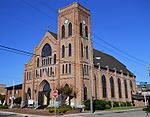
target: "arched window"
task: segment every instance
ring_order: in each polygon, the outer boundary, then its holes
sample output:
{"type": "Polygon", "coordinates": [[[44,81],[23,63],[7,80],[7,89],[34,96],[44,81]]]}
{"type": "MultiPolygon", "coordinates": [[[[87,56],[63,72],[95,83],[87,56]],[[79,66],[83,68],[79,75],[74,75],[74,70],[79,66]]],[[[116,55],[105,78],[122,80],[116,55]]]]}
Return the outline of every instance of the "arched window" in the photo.
{"type": "Polygon", "coordinates": [[[52,58],[50,58],[49,61],[50,64],[52,64],[52,58]]]}
{"type": "Polygon", "coordinates": [[[50,69],[50,75],[53,75],[53,70],[51,66],[50,69]]]}
{"type": "Polygon", "coordinates": [[[124,84],[125,92],[125,97],[128,98],[128,93],[127,86],[127,82],[128,81],[124,80],[124,84]]]}
{"type": "Polygon", "coordinates": [[[132,92],[133,90],[133,84],[131,80],[130,81],[130,86],[132,92]]]}
{"type": "Polygon", "coordinates": [[[62,65],[62,74],[64,74],[64,65],[62,65]]]}
{"type": "Polygon", "coordinates": [[[73,24],[69,23],[68,28],[68,36],[71,36],[72,34],[72,25],[73,24]]]}
{"type": "Polygon", "coordinates": [[[88,46],[86,46],[86,57],[88,60],[88,46]]]}
{"type": "Polygon", "coordinates": [[[42,60],[42,67],[44,64],[44,60],[42,60]]]}
{"type": "Polygon", "coordinates": [[[49,66],[48,68],[47,74],[49,77],[49,66]]]}
{"type": "Polygon", "coordinates": [[[32,78],[32,74],[33,73],[29,72],[29,80],[33,79],[32,78]]]}
{"type": "Polygon", "coordinates": [[[43,48],[42,51],[42,57],[52,56],[50,55],[52,55],[52,51],[51,46],[47,43],[46,43],[43,48]]]}
{"type": "Polygon", "coordinates": [[[63,24],[62,29],[62,38],[66,37],[65,36],[65,26],[63,24]]]}
{"type": "Polygon", "coordinates": [[[48,64],[48,60],[46,58],[46,66],[48,64]]]}
{"type": "Polygon", "coordinates": [[[111,97],[115,97],[115,91],[114,84],[114,80],[112,76],[110,79],[110,83],[111,93],[111,97]]]}
{"type": "Polygon", "coordinates": [[[56,54],[54,54],[54,64],[56,64],[56,54]]]}
{"type": "Polygon", "coordinates": [[[69,73],[71,73],[71,64],[69,64],[69,73]]]}
{"type": "Polygon", "coordinates": [[[87,87],[84,85],[86,84],[83,85],[84,91],[84,101],[87,100],[87,87]]]}
{"type": "Polygon", "coordinates": [[[68,73],[68,64],[66,64],[66,73],[68,73]]]}
{"type": "Polygon", "coordinates": [[[122,98],[122,94],[121,83],[120,79],[118,77],[118,90],[119,98],[122,98]]]}
{"type": "Polygon", "coordinates": [[[40,77],[42,77],[42,69],[40,69],[40,77]]]}
{"type": "Polygon", "coordinates": [[[80,36],[83,36],[82,27],[82,23],[80,23],[80,36]]]}
{"type": "Polygon", "coordinates": [[[46,60],[44,58],[44,65],[46,65],[46,60]]]}
{"type": "Polygon", "coordinates": [[[26,72],[26,78],[28,81],[28,72],[26,72]]]}
{"type": "Polygon", "coordinates": [[[62,45],[62,58],[66,57],[65,56],[65,47],[66,46],[62,45]]]}
{"type": "Polygon", "coordinates": [[[39,75],[38,74],[38,70],[36,70],[36,77],[37,79],[39,75]]]}
{"type": "Polygon", "coordinates": [[[87,39],[88,37],[88,28],[89,27],[85,26],[85,35],[87,39]]]}
{"type": "Polygon", "coordinates": [[[81,57],[83,57],[83,44],[81,42],[81,57]]]}
{"type": "Polygon", "coordinates": [[[107,93],[106,80],[105,76],[103,74],[102,79],[102,86],[103,98],[106,98],[107,97],[107,93]]]}
{"type": "Polygon", "coordinates": [[[39,67],[39,58],[37,58],[37,67],[39,67]]]}
{"type": "Polygon", "coordinates": [[[72,47],[70,43],[69,45],[69,56],[73,55],[72,54],[72,47]]]}

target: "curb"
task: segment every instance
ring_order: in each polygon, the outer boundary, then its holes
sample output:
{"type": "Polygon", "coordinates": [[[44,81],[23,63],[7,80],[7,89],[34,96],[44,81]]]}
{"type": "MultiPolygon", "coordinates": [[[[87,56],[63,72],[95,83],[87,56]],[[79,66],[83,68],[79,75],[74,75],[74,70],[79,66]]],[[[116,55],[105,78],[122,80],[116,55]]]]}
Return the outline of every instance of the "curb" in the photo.
{"type": "Polygon", "coordinates": [[[108,111],[98,112],[93,113],[95,114],[105,114],[116,113],[120,113],[134,111],[140,111],[144,108],[135,108],[133,109],[118,110],[114,110],[108,111]]]}
{"type": "MultiPolygon", "coordinates": [[[[23,114],[12,112],[0,111],[1,114],[10,114],[16,115],[24,117],[49,117],[47,116],[41,115],[29,114],[23,114]]],[[[53,117],[52,115],[51,117],[53,117]]],[[[6,116],[7,116],[8,115],[6,115],[6,116]]]]}
{"type": "MultiPolygon", "coordinates": [[[[83,115],[86,116],[84,115],[88,116],[92,115],[105,114],[117,113],[121,113],[133,111],[142,111],[142,108],[136,108],[134,109],[129,109],[123,110],[119,110],[105,111],[101,111],[92,113],[92,114],[88,112],[83,113],[71,114],[62,115],[58,115],[58,117],[66,117],[75,116],[79,116],[79,117],[83,115]]],[[[23,117],[48,117],[48,116],[40,115],[27,114],[23,114],[12,112],[0,111],[0,113],[5,114],[12,114],[16,115],[16,114],[23,117]]],[[[57,116],[52,116],[54,115],[50,116],[51,117],[55,117],[57,116]]]]}
{"type": "Polygon", "coordinates": [[[142,108],[136,108],[134,109],[129,109],[123,110],[119,110],[105,111],[96,112],[92,113],[93,114],[86,112],[88,113],[81,113],[75,114],[71,114],[60,116],[61,117],[67,117],[72,116],[76,116],[89,115],[87,116],[92,115],[105,114],[117,113],[121,113],[133,111],[142,111],[142,108]]]}

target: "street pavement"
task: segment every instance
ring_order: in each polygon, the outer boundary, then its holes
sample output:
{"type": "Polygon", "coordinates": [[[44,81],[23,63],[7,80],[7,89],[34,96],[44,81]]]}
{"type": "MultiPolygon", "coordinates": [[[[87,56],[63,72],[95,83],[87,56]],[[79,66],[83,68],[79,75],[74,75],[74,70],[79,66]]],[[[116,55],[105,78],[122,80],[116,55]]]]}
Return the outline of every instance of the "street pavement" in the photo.
{"type": "MultiPolygon", "coordinates": [[[[58,117],[150,117],[150,114],[147,116],[145,112],[140,109],[136,110],[124,111],[116,111],[108,112],[110,111],[106,112],[97,112],[93,114],[92,115],[88,113],[72,114],[60,116],[58,117]]],[[[34,115],[20,114],[9,112],[4,112],[0,111],[0,117],[49,117],[47,116],[34,115]]],[[[49,116],[52,117],[57,117],[55,116],[49,116]]]]}
{"type": "Polygon", "coordinates": [[[0,117],[24,117],[15,113],[4,112],[0,111],[0,117]]]}

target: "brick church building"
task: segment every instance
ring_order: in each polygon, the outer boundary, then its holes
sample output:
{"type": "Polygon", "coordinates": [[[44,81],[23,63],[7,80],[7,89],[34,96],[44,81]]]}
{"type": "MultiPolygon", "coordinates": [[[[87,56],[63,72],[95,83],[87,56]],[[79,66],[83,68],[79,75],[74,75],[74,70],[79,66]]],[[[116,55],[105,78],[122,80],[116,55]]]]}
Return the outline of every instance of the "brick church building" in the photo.
{"type": "Polygon", "coordinates": [[[24,74],[24,81],[22,85],[23,92],[22,95],[22,102],[25,104],[31,98],[34,102],[35,106],[40,105],[53,105],[53,100],[52,91],[60,86],[65,86],[66,84],[73,87],[77,92],[77,97],[71,100],[71,104],[76,106],[83,105],[84,101],[90,98],[90,84],[92,87],[92,95],[94,99],[100,99],[116,101],[132,101],[131,94],[132,92],[136,92],[136,78],[134,74],[127,69],[125,65],[120,62],[112,56],[94,49],[92,45],[91,31],[90,16],[90,11],[86,8],[82,6],[78,3],[74,2],[72,4],[58,10],[58,29],[57,34],[47,31],[41,41],[34,49],[34,54],[30,61],[25,65],[24,74]]]}

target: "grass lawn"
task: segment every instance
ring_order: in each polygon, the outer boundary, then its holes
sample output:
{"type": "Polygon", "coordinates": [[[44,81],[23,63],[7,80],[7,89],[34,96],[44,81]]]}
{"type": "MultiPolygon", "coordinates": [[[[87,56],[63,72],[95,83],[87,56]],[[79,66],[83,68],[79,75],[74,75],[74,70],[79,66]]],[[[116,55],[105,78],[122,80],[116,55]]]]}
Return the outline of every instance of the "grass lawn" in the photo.
{"type": "Polygon", "coordinates": [[[107,110],[122,110],[131,109],[138,108],[142,108],[144,107],[139,107],[130,106],[126,107],[115,107],[107,110]]]}

